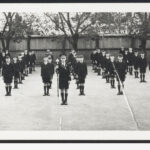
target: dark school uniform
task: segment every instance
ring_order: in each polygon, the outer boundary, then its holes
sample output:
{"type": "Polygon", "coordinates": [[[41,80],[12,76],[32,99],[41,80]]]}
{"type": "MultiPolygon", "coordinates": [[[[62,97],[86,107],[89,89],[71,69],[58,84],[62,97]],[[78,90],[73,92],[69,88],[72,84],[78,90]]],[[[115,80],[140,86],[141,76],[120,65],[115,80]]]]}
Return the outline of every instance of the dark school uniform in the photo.
{"type": "Polygon", "coordinates": [[[20,67],[18,61],[17,63],[13,63],[14,73],[14,79],[18,79],[19,77],[20,67]]]}
{"type": "Polygon", "coordinates": [[[134,69],[137,70],[139,69],[139,63],[140,59],[139,56],[135,56],[134,54],[133,61],[134,69]]]}
{"type": "Polygon", "coordinates": [[[118,74],[117,75],[117,80],[118,82],[120,77],[121,82],[124,82],[125,80],[126,74],[126,70],[127,68],[125,62],[121,62],[117,61],[115,64],[115,67],[118,74]],[[118,77],[119,74],[119,79],[118,77]]]}
{"type": "Polygon", "coordinates": [[[141,58],[140,57],[139,62],[140,73],[146,73],[147,62],[146,58],[141,58]]]}
{"type": "Polygon", "coordinates": [[[49,83],[50,81],[50,73],[49,64],[46,64],[42,63],[41,66],[41,75],[43,83],[49,83]]]}
{"type": "Polygon", "coordinates": [[[71,81],[70,70],[70,68],[68,64],[65,64],[65,66],[60,63],[58,66],[57,72],[59,75],[59,89],[68,89],[69,87],[69,81],[71,81]]]}
{"type": "Polygon", "coordinates": [[[133,65],[134,53],[132,52],[133,53],[129,52],[128,53],[128,57],[127,55],[128,61],[128,65],[131,66],[133,65]]]}
{"type": "Polygon", "coordinates": [[[29,54],[25,54],[23,59],[24,61],[25,66],[28,67],[29,67],[30,58],[29,54]]]}
{"type": "Polygon", "coordinates": [[[49,67],[50,75],[50,84],[53,78],[54,72],[54,64],[52,63],[48,63],[49,67]]]}
{"type": "Polygon", "coordinates": [[[0,70],[2,68],[3,60],[2,53],[0,53],[0,70]]]}
{"type": "Polygon", "coordinates": [[[8,84],[12,83],[13,78],[14,74],[14,69],[13,64],[9,63],[11,64],[4,64],[2,70],[2,75],[4,79],[4,83],[8,84]]]}
{"type": "Polygon", "coordinates": [[[76,68],[76,74],[78,75],[78,79],[79,85],[81,83],[85,83],[85,79],[87,75],[88,71],[87,70],[87,65],[84,61],[83,63],[78,62],[76,68]]]}

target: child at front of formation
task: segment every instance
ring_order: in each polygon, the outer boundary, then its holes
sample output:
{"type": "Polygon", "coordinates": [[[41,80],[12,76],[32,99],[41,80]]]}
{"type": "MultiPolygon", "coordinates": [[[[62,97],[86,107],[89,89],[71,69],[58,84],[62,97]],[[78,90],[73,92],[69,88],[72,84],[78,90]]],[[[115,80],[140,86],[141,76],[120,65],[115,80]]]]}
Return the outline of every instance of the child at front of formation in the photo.
{"type": "Polygon", "coordinates": [[[61,91],[61,97],[62,101],[61,105],[65,105],[69,104],[67,102],[68,94],[69,84],[71,80],[71,73],[70,75],[71,70],[69,66],[66,61],[66,55],[62,54],[60,57],[60,63],[58,64],[56,68],[56,72],[59,76],[59,88],[61,91]]]}
{"type": "Polygon", "coordinates": [[[11,86],[13,79],[14,73],[14,69],[12,64],[11,63],[10,57],[8,56],[6,56],[6,62],[3,66],[2,70],[2,74],[5,85],[6,91],[6,95],[4,96],[11,96],[11,92],[12,86],[11,86]]]}
{"type": "Polygon", "coordinates": [[[49,89],[50,75],[50,71],[48,62],[48,58],[46,57],[44,57],[43,62],[41,65],[41,75],[44,86],[44,95],[42,96],[49,96],[49,89]]]}
{"type": "Polygon", "coordinates": [[[13,60],[14,74],[14,89],[18,89],[19,73],[20,69],[19,64],[16,56],[15,58],[14,56],[13,60]]]}
{"type": "Polygon", "coordinates": [[[147,64],[147,60],[146,59],[145,54],[143,51],[140,56],[139,64],[140,72],[140,80],[141,78],[140,82],[147,82],[145,80],[145,76],[147,64]]]}
{"type": "Polygon", "coordinates": [[[123,62],[123,57],[124,56],[120,55],[118,56],[118,60],[115,64],[116,73],[116,77],[118,82],[118,94],[116,95],[123,95],[122,88],[124,88],[124,83],[126,75],[127,69],[127,67],[124,61],[123,62]]]}
{"type": "MultiPolygon", "coordinates": [[[[48,65],[49,65],[49,70],[50,70],[50,81],[49,81],[49,89],[51,89],[52,86],[52,79],[53,79],[53,75],[54,75],[54,65],[52,61],[52,57],[48,57],[48,65]]],[[[48,95],[49,95],[49,92],[48,92],[48,95]]],[[[49,91],[49,90],[48,90],[49,91]]]]}
{"type": "Polygon", "coordinates": [[[85,95],[84,90],[85,79],[87,75],[88,71],[87,70],[87,65],[84,61],[84,59],[83,55],[79,55],[77,59],[78,59],[78,63],[76,67],[76,73],[78,77],[78,81],[80,90],[80,94],[78,95],[85,95]]]}

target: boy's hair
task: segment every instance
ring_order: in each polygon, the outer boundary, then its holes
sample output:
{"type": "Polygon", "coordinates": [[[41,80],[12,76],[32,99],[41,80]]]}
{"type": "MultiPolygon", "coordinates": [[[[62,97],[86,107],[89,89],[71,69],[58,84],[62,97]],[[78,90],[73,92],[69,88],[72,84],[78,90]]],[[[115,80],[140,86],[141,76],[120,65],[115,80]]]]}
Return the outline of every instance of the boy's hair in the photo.
{"type": "Polygon", "coordinates": [[[6,56],[6,59],[10,59],[10,57],[8,56],[6,56]]]}
{"type": "Polygon", "coordinates": [[[118,58],[123,58],[123,56],[124,55],[120,54],[119,53],[118,58]]]}

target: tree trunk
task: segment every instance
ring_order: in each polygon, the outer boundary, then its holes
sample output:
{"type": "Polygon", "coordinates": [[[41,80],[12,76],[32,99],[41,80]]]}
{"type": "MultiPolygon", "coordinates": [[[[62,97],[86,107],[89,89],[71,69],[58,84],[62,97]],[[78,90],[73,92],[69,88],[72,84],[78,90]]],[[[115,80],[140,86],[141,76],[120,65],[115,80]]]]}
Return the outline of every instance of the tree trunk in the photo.
{"type": "Polygon", "coordinates": [[[135,41],[134,37],[131,37],[131,48],[134,48],[135,46],[135,41]]]}
{"type": "Polygon", "coordinates": [[[6,41],[6,50],[9,50],[10,40],[10,38],[7,38],[6,41]]]}
{"type": "Polygon", "coordinates": [[[78,51],[78,41],[79,37],[78,33],[74,34],[72,37],[73,41],[72,45],[75,51],[78,51]]]}
{"type": "Polygon", "coordinates": [[[99,36],[96,36],[96,42],[95,40],[96,44],[96,47],[98,50],[99,46],[99,36]]]}
{"type": "Polygon", "coordinates": [[[141,45],[142,51],[144,51],[146,57],[147,57],[146,44],[147,41],[146,38],[142,38],[141,41],[141,45]]]}
{"type": "Polygon", "coordinates": [[[62,53],[65,54],[66,52],[66,37],[64,37],[62,41],[62,49],[63,47],[62,53]]]}
{"type": "Polygon", "coordinates": [[[146,52],[146,42],[147,42],[146,38],[142,38],[141,41],[141,47],[144,52],[146,52]]]}
{"type": "Polygon", "coordinates": [[[1,38],[2,48],[3,46],[3,51],[7,50],[6,49],[5,45],[5,41],[4,38],[1,38]]]}
{"type": "Polygon", "coordinates": [[[27,48],[29,52],[30,50],[30,46],[31,36],[28,36],[27,41],[27,48]]]}

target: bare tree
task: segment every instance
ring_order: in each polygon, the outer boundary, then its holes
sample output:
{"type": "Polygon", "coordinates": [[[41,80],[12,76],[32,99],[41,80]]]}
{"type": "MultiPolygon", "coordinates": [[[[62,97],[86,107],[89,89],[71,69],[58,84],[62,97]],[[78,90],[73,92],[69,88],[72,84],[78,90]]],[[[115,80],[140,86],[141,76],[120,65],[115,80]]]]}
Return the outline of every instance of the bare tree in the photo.
{"type": "Polygon", "coordinates": [[[71,43],[72,47],[76,50],[78,49],[77,45],[78,45],[79,36],[83,34],[95,23],[93,19],[92,18],[93,13],[81,13],[75,12],[77,13],[73,13],[65,12],[67,13],[58,12],[60,13],[56,14],[45,13],[46,17],[50,19],[50,21],[52,21],[54,25],[55,30],[61,32],[59,33],[63,33],[64,37],[71,43]]]}

